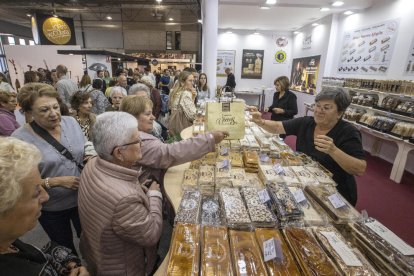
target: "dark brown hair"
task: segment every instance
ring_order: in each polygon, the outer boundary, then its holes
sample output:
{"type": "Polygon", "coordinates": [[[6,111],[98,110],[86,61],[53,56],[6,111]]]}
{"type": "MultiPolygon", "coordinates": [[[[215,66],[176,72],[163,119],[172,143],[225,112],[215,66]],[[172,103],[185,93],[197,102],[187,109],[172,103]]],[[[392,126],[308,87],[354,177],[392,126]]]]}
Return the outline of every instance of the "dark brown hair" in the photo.
{"type": "Polygon", "coordinates": [[[281,76],[277,78],[274,80],[274,84],[275,86],[278,81],[280,85],[282,90],[284,91],[288,90],[290,83],[289,78],[285,76],[281,76]]]}
{"type": "Polygon", "coordinates": [[[70,100],[71,107],[77,111],[79,111],[80,106],[86,101],[90,98],[91,98],[91,94],[86,92],[80,91],[76,91],[72,96],[70,100]]]}
{"type": "Polygon", "coordinates": [[[31,111],[33,105],[37,98],[42,97],[49,97],[58,99],[59,95],[53,86],[48,84],[40,83],[29,83],[22,86],[18,94],[17,99],[19,104],[24,112],[31,111]]]}

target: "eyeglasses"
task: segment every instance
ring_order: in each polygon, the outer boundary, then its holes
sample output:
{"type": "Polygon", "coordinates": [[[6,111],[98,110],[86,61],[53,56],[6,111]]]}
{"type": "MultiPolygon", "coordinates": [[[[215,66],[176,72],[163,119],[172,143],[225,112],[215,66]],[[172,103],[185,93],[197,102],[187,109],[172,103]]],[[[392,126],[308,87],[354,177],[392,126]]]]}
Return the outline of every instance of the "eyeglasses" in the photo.
{"type": "Polygon", "coordinates": [[[318,109],[322,111],[323,112],[328,112],[334,108],[334,106],[332,105],[326,105],[322,106],[319,104],[315,104],[314,107],[314,109],[318,109]]]}
{"type": "Polygon", "coordinates": [[[112,151],[112,155],[113,153],[117,147],[121,147],[137,144],[139,144],[140,147],[142,147],[142,141],[143,140],[139,139],[133,142],[121,145],[115,146],[112,151]]]}

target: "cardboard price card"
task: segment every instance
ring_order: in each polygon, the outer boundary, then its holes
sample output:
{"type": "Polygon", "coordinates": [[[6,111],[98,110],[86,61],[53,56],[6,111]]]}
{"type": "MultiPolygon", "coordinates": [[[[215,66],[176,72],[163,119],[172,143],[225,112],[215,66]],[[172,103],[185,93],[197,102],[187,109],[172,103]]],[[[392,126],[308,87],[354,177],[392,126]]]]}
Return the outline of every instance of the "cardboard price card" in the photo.
{"type": "Polygon", "coordinates": [[[221,131],[228,131],[230,136],[225,139],[233,140],[231,139],[243,139],[245,135],[245,124],[244,107],[244,103],[238,102],[224,102],[220,103],[207,103],[206,114],[207,130],[210,131],[218,130],[221,131]]]}

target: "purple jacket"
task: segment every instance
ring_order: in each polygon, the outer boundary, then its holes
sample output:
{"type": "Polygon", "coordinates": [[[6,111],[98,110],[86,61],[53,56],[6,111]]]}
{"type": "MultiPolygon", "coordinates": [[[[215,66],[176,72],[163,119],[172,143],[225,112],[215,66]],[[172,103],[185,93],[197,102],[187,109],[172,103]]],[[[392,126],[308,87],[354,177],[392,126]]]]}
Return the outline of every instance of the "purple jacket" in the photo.
{"type": "Polygon", "coordinates": [[[15,130],[20,127],[19,123],[16,120],[15,114],[3,108],[0,108],[0,136],[10,136],[14,131],[15,130]]]}

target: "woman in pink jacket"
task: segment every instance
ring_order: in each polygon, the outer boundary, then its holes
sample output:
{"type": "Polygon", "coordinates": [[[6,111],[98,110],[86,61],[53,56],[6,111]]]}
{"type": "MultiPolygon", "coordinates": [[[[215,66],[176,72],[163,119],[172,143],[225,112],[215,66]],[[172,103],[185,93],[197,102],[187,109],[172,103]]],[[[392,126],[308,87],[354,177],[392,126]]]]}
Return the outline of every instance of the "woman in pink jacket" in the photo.
{"type": "Polygon", "coordinates": [[[145,275],[153,269],[152,264],[154,260],[149,259],[148,248],[153,248],[159,240],[162,229],[162,196],[159,185],[153,181],[148,189],[137,180],[139,172],[131,168],[142,157],[141,148],[142,143],[138,129],[137,120],[131,115],[124,112],[110,112],[99,115],[93,127],[93,143],[98,156],[89,161],[82,172],[78,196],[80,217],[83,230],[80,245],[81,251],[92,274],[103,275],[145,275]]]}

